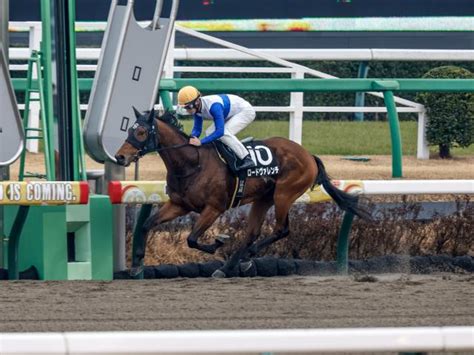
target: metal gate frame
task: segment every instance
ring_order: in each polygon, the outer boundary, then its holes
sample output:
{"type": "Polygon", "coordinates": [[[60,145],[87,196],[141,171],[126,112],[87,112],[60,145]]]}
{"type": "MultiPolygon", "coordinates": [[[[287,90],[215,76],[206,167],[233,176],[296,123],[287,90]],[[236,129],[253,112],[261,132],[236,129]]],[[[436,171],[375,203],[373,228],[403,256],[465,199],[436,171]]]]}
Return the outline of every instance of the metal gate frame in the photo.
{"type": "Polygon", "coordinates": [[[151,109],[156,100],[161,74],[166,57],[179,4],[179,0],[173,0],[169,19],[160,17],[164,0],[157,0],[153,19],[147,28],[143,28],[137,23],[133,11],[134,0],[114,0],[110,9],[107,27],[103,39],[101,55],[99,59],[97,72],[95,77],[85,121],[84,134],[86,150],[93,159],[99,162],[111,161],[115,162],[114,154],[126,138],[128,127],[134,120],[133,106],[142,111],[151,109]]]}
{"type": "Polygon", "coordinates": [[[16,99],[9,73],[8,63],[6,59],[5,54],[2,47],[0,45],[0,85],[2,94],[0,98],[0,107],[2,107],[2,113],[0,117],[0,140],[1,144],[0,155],[0,166],[8,166],[17,160],[23,150],[25,142],[23,126],[16,99]],[[13,147],[13,149],[9,148],[7,152],[6,146],[13,147]]]}

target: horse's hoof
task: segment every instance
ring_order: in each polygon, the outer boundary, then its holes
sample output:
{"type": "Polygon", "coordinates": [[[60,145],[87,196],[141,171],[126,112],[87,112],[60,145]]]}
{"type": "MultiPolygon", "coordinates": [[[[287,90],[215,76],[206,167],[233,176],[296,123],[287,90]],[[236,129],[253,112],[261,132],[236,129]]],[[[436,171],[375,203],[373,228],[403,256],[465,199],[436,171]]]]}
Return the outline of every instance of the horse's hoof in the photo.
{"type": "Polygon", "coordinates": [[[131,277],[136,277],[144,271],[144,267],[142,264],[141,266],[133,267],[132,266],[129,273],[131,277]]]}
{"type": "Polygon", "coordinates": [[[230,240],[232,238],[228,235],[224,234],[220,234],[216,236],[215,241],[219,243],[224,244],[230,240]]]}
{"type": "Polygon", "coordinates": [[[225,278],[226,276],[226,274],[222,271],[219,269],[218,269],[214,271],[212,275],[212,278],[225,278]]]}
{"type": "Polygon", "coordinates": [[[257,247],[254,243],[248,250],[248,255],[251,257],[255,257],[257,253],[257,247]]]}
{"type": "Polygon", "coordinates": [[[241,262],[240,264],[240,268],[241,272],[245,272],[249,270],[253,265],[254,264],[252,260],[248,260],[250,261],[241,262]]]}

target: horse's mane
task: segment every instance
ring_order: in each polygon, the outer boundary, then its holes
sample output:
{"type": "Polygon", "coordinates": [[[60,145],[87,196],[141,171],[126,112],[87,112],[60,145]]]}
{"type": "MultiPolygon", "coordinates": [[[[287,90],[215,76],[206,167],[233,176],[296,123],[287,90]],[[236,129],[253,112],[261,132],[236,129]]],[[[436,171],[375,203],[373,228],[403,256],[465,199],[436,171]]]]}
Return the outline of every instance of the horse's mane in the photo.
{"type": "Polygon", "coordinates": [[[190,137],[184,132],[184,128],[182,123],[178,119],[173,111],[165,111],[163,115],[159,116],[159,114],[158,114],[154,117],[167,124],[177,131],[179,133],[186,138],[190,137]]]}

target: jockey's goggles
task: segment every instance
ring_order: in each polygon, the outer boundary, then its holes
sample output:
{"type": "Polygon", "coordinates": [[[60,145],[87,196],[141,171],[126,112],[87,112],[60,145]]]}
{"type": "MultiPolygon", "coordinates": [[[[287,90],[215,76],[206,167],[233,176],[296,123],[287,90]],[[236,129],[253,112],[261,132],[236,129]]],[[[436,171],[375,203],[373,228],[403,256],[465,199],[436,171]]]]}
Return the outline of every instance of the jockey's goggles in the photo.
{"type": "Polygon", "coordinates": [[[198,97],[192,101],[187,103],[181,106],[183,107],[183,108],[187,110],[191,110],[198,107],[196,107],[196,101],[200,98],[198,97]]]}

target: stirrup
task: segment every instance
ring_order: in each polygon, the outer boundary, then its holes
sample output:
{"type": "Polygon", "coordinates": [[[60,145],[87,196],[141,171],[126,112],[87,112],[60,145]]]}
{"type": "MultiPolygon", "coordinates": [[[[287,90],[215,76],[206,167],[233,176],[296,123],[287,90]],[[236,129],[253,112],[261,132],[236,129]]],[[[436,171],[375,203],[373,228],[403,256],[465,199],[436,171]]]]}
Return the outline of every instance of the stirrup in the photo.
{"type": "Polygon", "coordinates": [[[247,155],[247,157],[241,161],[241,163],[237,168],[238,171],[247,169],[254,168],[256,165],[252,159],[251,160],[250,155],[247,155]]]}

